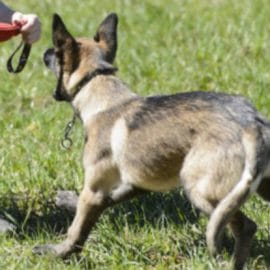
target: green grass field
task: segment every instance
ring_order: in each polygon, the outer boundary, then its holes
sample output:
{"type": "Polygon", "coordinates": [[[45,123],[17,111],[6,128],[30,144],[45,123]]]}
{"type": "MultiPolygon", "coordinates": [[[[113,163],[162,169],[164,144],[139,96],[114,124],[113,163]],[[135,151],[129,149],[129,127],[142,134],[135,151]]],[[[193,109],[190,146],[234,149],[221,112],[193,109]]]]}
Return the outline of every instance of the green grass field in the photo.
{"type": "MultiPolygon", "coordinates": [[[[72,116],[72,110],[67,104],[55,102],[51,95],[55,85],[55,77],[44,68],[41,55],[51,44],[51,18],[54,11],[61,15],[72,33],[79,36],[93,36],[98,25],[108,12],[115,11],[119,16],[119,46],[116,63],[119,68],[119,76],[130,85],[133,90],[142,95],[169,93],[197,90],[212,90],[245,95],[250,99],[264,115],[270,117],[270,2],[266,0],[175,0],[171,1],[153,0],[140,1],[136,0],[89,1],[79,0],[46,0],[40,1],[29,0],[13,1],[4,1],[18,11],[39,13],[43,26],[42,39],[34,45],[26,68],[20,75],[9,75],[4,64],[20,41],[19,37],[0,45],[0,71],[1,75],[0,96],[0,214],[17,225],[17,233],[0,236],[0,269],[180,269],[229,269],[233,241],[228,233],[225,242],[225,248],[221,259],[215,260],[209,256],[204,235],[207,219],[199,215],[188,203],[181,190],[163,194],[153,194],[107,210],[92,233],[80,257],[73,257],[67,262],[49,257],[32,256],[32,249],[36,244],[61,241],[72,218],[55,207],[54,197],[58,189],[80,190],[83,183],[83,174],[81,166],[81,153],[83,145],[82,129],[79,122],[71,134],[75,144],[69,152],[59,147],[66,123],[72,116]]],[[[244,206],[244,211],[257,222],[259,228],[252,249],[251,257],[248,262],[248,269],[270,269],[270,206],[255,196],[244,206]]]]}

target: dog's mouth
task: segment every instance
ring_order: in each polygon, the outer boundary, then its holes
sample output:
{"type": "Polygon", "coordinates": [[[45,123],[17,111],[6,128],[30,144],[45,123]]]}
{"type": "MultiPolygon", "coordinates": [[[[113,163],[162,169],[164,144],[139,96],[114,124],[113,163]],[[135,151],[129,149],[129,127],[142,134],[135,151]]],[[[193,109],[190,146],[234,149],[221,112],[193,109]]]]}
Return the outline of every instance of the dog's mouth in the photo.
{"type": "Polygon", "coordinates": [[[71,100],[71,98],[67,93],[65,89],[62,84],[62,79],[61,75],[59,79],[58,77],[58,80],[56,88],[53,93],[53,98],[57,101],[65,101],[70,102],[71,100]]]}
{"type": "Polygon", "coordinates": [[[62,78],[63,76],[62,77],[62,73],[61,71],[60,76],[57,81],[57,85],[56,88],[53,93],[53,98],[57,101],[67,101],[67,98],[62,88],[63,88],[62,78]]]}

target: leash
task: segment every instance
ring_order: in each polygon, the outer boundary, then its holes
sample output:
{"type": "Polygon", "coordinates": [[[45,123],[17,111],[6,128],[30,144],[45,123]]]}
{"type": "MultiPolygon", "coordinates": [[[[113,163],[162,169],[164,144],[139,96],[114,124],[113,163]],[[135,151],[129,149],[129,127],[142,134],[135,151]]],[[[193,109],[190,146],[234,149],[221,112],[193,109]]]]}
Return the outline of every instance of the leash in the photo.
{"type": "MultiPolygon", "coordinates": [[[[13,73],[18,73],[22,71],[26,64],[31,50],[31,45],[29,44],[24,44],[22,41],[20,44],[15,50],[9,58],[7,62],[7,68],[8,72],[13,73]],[[14,68],[12,63],[13,59],[16,54],[20,49],[21,49],[22,45],[23,47],[19,60],[17,67],[14,68]]],[[[17,35],[20,34],[21,25],[18,24],[14,25],[6,23],[0,23],[0,42],[2,42],[8,40],[17,35]]]]}
{"type": "Polygon", "coordinates": [[[27,44],[25,44],[22,41],[20,44],[15,50],[10,57],[7,62],[7,70],[11,73],[18,73],[22,71],[26,64],[31,50],[31,45],[27,44]],[[19,60],[18,64],[16,68],[13,67],[12,61],[16,53],[20,50],[22,46],[23,46],[23,47],[19,60]],[[24,46],[22,45],[24,44],[24,46]]]}
{"type": "Polygon", "coordinates": [[[70,135],[70,133],[76,121],[76,116],[74,112],[72,120],[68,122],[68,124],[66,126],[63,139],[61,141],[61,145],[64,149],[69,150],[71,147],[73,143],[73,142],[69,135],[70,135]]]}

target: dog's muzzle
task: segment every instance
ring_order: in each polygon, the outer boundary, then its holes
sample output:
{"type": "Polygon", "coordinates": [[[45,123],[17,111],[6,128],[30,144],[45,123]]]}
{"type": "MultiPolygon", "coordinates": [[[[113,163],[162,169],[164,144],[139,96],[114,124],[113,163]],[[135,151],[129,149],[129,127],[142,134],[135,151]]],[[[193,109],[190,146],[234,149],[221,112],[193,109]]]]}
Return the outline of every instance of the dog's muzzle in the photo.
{"type": "Polygon", "coordinates": [[[54,57],[55,59],[54,54],[54,49],[52,48],[50,48],[46,50],[43,56],[43,60],[45,64],[48,68],[52,69],[53,64],[52,66],[52,64],[54,57]]]}
{"type": "Polygon", "coordinates": [[[57,101],[65,101],[68,99],[63,95],[62,95],[60,90],[59,89],[55,89],[53,93],[53,98],[57,101]]]}
{"type": "MultiPolygon", "coordinates": [[[[43,60],[46,66],[58,77],[56,73],[56,64],[55,53],[53,48],[50,48],[46,50],[43,56],[43,60]]],[[[57,101],[62,101],[66,100],[66,98],[62,93],[62,75],[58,78],[57,85],[57,86],[53,93],[53,98],[57,101]]]]}

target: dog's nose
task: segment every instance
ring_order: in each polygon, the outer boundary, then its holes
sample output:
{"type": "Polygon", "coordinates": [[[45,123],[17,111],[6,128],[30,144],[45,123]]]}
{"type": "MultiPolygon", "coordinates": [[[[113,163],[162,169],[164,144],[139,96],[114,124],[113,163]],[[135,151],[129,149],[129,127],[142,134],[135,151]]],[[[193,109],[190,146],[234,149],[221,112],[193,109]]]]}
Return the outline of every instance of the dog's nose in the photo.
{"type": "Polygon", "coordinates": [[[60,94],[59,90],[56,89],[53,93],[53,98],[57,101],[63,101],[66,99],[62,96],[64,95],[61,95],[61,92],[60,94]]]}
{"type": "Polygon", "coordinates": [[[57,88],[53,93],[53,98],[58,101],[62,100],[62,98],[59,92],[58,90],[57,92],[57,88]]]}

